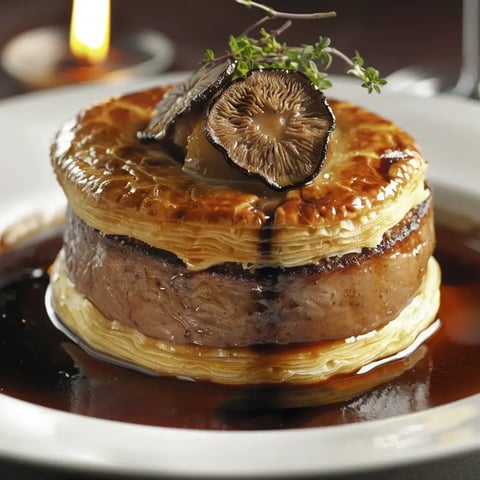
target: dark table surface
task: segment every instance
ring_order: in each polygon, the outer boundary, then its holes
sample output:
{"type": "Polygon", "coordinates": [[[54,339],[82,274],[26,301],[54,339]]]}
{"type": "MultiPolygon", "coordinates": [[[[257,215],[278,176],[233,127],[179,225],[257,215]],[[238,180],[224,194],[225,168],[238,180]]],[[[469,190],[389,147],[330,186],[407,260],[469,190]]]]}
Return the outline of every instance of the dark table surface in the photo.
{"type": "MultiPolygon", "coordinates": [[[[311,11],[316,10],[337,10],[338,18],[293,26],[286,39],[293,42],[312,42],[321,34],[331,37],[336,47],[352,55],[357,48],[368,62],[381,70],[384,76],[410,65],[421,65],[441,78],[446,85],[453,85],[458,77],[461,63],[461,36],[462,2],[458,0],[398,0],[394,1],[360,0],[281,0],[266,2],[279,10],[311,11]]],[[[258,11],[239,6],[228,0],[179,0],[173,1],[151,0],[114,0],[112,15],[113,37],[146,29],[154,29],[164,33],[174,42],[176,55],[170,71],[187,70],[195,68],[206,47],[222,52],[229,34],[240,32],[260,16],[258,11]]],[[[0,48],[17,35],[32,28],[49,25],[68,25],[71,3],[64,0],[0,0],[0,48]]],[[[480,479],[480,455],[473,453],[466,454],[430,463],[340,478],[381,480],[420,479],[480,479]]],[[[61,471],[0,459],[0,476],[2,480],[35,478],[44,480],[91,478],[77,472],[61,471]]],[[[0,99],[27,93],[26,89],[4,72],[0,70],[0,99]]],[[[334,66],[333,71],[337,73],[342,69],[334,66]]]]}

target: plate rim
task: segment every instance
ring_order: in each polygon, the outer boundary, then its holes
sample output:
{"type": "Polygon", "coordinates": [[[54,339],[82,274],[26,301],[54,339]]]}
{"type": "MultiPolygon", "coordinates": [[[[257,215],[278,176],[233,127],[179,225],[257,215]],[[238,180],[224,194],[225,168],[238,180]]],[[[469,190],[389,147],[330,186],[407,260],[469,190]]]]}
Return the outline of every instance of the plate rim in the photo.
{"type": "MultiPolygon", "coordinates": [[[[404,465],[443,457],[480,448],[480,394],[445,405],[418,412],[385,419],[338,426],[261,431],[213,431],[178,429],[131,424],[79,415],[33,404],[0,393],[0,427],[10,424],[9,436],[0,436],[0,458],[19,460],[36,464],[66,468],[80,471],[110,473],[153,474],[169,477],[175,476],[192,477],[203,476],[211,478],[256,476],[286,478],[292,476],[343,474],[404,465]],[[133,464],[120,457],[126,453],[118,445],[115,435],[120,430],[140,440],[144,437],[165,444],[179,439],[191,448],[197,447],[196,464],[179,460],[177,464],[160,462],[155,450],[135,451],[138,457],[133,464]],[[359,457],[349,462],[334,461],[332,442],[337,438],[353,436],[366,442],[365,437],[375,444],[374,452],[379,454],[373,462],[359,457]],[[30,430],[24,422],[19,429],[7,415],[11,408],[24,413],[28,419],[34,416],[44,429],[42,440],[53,442],[34,452],[28,451],[29,442],[20,450],[5,440],[23,432],[29,434],[38,441],[39,430],[30,430]],[[90,446],[111,442],[110,447],[117,447],[117,453],[108,450],[109,456],[101,450],[104,457],[88,455],[88,451],[71,449],[80,446],[75,438],[93,431],[95,435],[90,446]],[[205,454],[197,442],[207,442],[209,446],[224,447],[218,464],[208,466],[200,457],[205,454]],[[272,447],[281,448],[284,453],[300,443],[308,450],[293,463],[271,451],[272,447]],[[330,453],[324,461],[316,460],[314,447],[319,444],[330,453]],[[68,452],[58,456],[59,434],[64,435],[61,439],[70,441],[68,452]],[[441,430],[439,426],[445,426],[446,418],[453,422],[450,430],[441,430]],[[437,438],[433,452],[429,443],[419,444],[420,440],[427,442],[437,438]],[[242,456],[250,453],[250,462],[242,462],[242,456]],[[271,450],[261,450],[267,444],[271,450]],[[421,437],[427,432],[430,437],[421,437]]],[[[33,93],[0,101],[0,117],[4,111],[48,101],[53,97],[67,99],[72,96],[76,100],[106,96],[108,92],[131,91],[157,83],[173,82],[184,76],[184,72],[174,72],[157,78],[105,84],[92,84],[33,93]]],[[[480,113],[480,105],[450,95],[424,101],[428,104],[444,103],[480,113]]],[[[335,81],[340,83],[340,92],[349,90],[354,82],[342,78],[335,81]]],[[[387,94],[387,102],[413,98],[407,95],[387,94]]],[[[465,195],[479,199],[480,193],[471,187],[465,195]]],[[[443,188],[451,189],[452,185],[447,180],[443,188]]],[[[351,449],[353,444],[347,442],[343,447],[351,449]]],[[[368,97],[354,95],[355,99],[368,97]]],[[[0,216],[4,210],[0,205],[0,216]]]]}

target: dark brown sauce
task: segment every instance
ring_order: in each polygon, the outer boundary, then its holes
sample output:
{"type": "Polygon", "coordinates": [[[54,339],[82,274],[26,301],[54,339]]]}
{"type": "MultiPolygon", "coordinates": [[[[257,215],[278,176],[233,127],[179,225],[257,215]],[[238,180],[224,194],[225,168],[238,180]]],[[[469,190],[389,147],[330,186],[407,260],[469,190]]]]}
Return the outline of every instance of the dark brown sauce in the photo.
{"type": "MultiPolygon", "coordinates": [[[[46,271],[62,242],[58,231],[46,232],[0,256],[0,392],[37,404],[84,415],[144,424],[186,428],[213,429],[275,429],[335,425],[384,418],[425,409],[450,402],[480,392],[480,235],[460,233],[444,227],[437,227],[438,245],[436,255],[443,269],[442,301],[440,314],[443,324],[441,330],[418,350],[414,366],[391,381],[348,401],[327,406],[302,408],[285,408],[293,399],[314,397],[317,386],[302,389],[246,388],[225,387],[172,379],[154,378],[126,369],[105,363],[90,357],[53,327],[44,309],[44,295],[48,282],[46,271]]],[[[381,374],[374,370],[372,376],[381,374]]]]}

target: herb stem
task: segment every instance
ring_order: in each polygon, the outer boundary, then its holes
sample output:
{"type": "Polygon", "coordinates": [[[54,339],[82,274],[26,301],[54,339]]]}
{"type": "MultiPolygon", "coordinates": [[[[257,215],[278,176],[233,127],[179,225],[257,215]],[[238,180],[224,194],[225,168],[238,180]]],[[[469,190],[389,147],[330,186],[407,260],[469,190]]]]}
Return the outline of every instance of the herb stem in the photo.
{"type": "Polygon", "coordinates": [[[274,37],[280,36],[282,34],[289,28],[290,28],[292,24],[292,20],[288,20],[278,28],[270,33],[271,36],[274,37]]]}
{"type": "Polygon", "coordinates": [[[333,47],[327,47],[326,46],[325,51],[331,54],[336,56],[342,60],[347,64],[352,67],[354,67],[354,62],[346,55],[344,53],[333,47]]]}
{"type": "MultiPolygon", "coordinates": [[[[277,11],[272,8],[262,4],[256,2],[252,0],[234,0],[238,3],[244,6],[258,8],[262,10],[267,12],[268,16],[267,19],[274,18],[284,18],[294,20],[313,20],[318,19],[331,18],[336,16],[336,11],[325,12],[303,13],[297,13],[281,12],[277,11]]],[[[262,23],[267,20],[262,19],[262,23]]]]}
{"type": "MultiPolygon", "coordinates": [[[[291,27],[292,23],[292,20],[288,20],[278,28],[269,32],[269,37],[275,38],[279,36],[284,33],[287,29],[291,27]]],[[[266,20],[270,20],[270,17],[266,16],[268,17],[264,17],[248,28],[239,36],[247,36],[252,30],[257,28],[263,24],[266,20]]],[[[267,38],[261,38],[258,43],[261,44],[266,42],[267,38]]]]}
{"type": "Polygon", "coordinates": [[[342,60],[350,67],[347,71],[348,74],[356,77],[362,80],[365,80],[365,75],[361,68],[359,64],[354,62],[346,55],[342,52],[335,48],[331,47],[326,47],[325,51],[331,54],[336,56],[342,60]]]}
{"type": "MultiPolygon", "coordinates": [[[[253,24],[248,27],[244,32],[242,32],[241,36],[248,36],[250,32],[257,29],[262,25],[268,21],[272,19],[271,18],[270,16],[265,16],[260,19],[253,24]]],[[[239,0],[234,0],[237,1],[239,0]]]]}

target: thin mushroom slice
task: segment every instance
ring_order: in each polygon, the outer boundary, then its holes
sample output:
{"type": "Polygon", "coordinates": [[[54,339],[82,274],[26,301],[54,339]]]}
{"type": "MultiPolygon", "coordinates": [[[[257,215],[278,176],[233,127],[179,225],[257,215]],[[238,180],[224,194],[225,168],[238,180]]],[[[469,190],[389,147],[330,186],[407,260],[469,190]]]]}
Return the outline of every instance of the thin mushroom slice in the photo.
{"type": "Polygon", "coordinates": [[[221,63],[211,62],[203,65],[186,80],[173,87],[156,106],[154,114],[148,126],[142,131],[138,133],[139,140],[162,141],[168,138],[173,139],[175,136],[175,127],[178,119],[191,111],[196,105],[204,103],[211,98],[216,91],[228,80],[230,79],[237,65],[229,60],[221,63]]]}
{"type": "Polygon", "coordinates": [[[248,175],[259,177],[271,187],[277,190],[284,190],[306,184],[316,176],[324,163],[329,138],[334,126],[334,116],[324,96],[304,74],[295,71],[277,70],[257,70],[249,73],[246,77],[232,82],[212,100],[206,115],[205,132],[206,136],[213,145],[224,152],[227,159],[248,175]]]}

